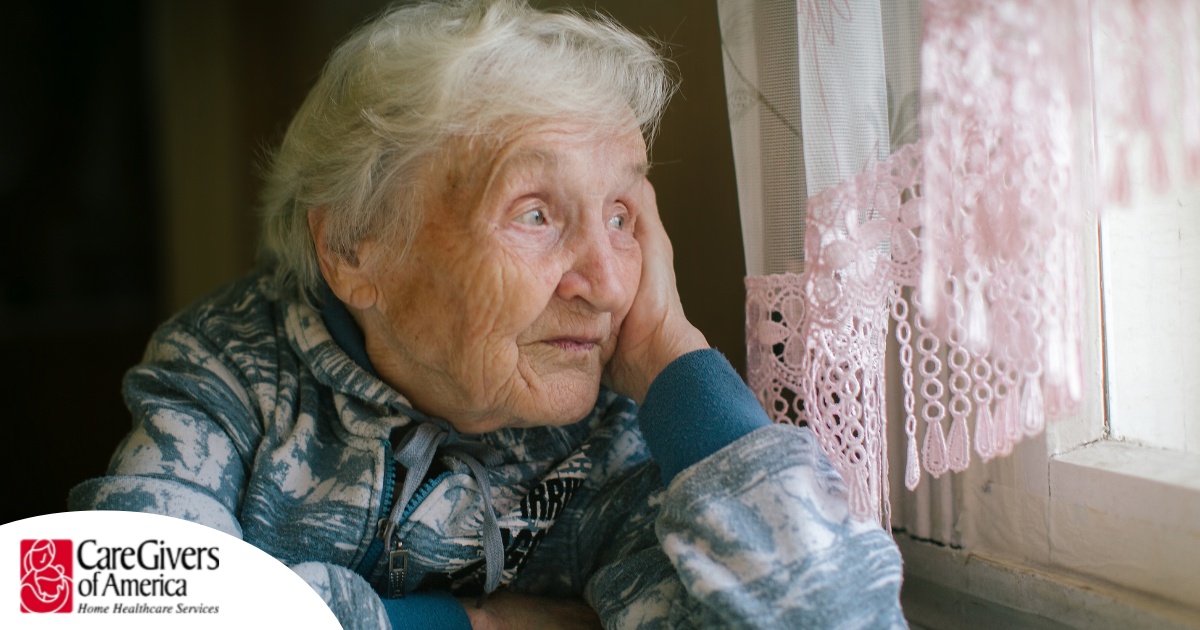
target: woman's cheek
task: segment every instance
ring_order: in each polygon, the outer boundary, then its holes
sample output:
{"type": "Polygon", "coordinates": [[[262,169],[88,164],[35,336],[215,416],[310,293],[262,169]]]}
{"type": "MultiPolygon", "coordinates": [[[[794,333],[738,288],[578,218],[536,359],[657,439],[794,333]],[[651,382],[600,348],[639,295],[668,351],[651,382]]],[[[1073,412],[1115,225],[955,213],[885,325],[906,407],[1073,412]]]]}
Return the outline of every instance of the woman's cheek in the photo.
{"type": "Polygon", "coordinates": [[[481,325],[487,326],[493,335],[511,340],[531,326],[547,305],[557,283],[555,275],[558,265],[545,256],[531,256],[521,252],[503,251],[481,263],[482,267],[490,269],[487,279],[479,282],[473,289],[485,304],[479,309],[482,316],[481,325]]]}

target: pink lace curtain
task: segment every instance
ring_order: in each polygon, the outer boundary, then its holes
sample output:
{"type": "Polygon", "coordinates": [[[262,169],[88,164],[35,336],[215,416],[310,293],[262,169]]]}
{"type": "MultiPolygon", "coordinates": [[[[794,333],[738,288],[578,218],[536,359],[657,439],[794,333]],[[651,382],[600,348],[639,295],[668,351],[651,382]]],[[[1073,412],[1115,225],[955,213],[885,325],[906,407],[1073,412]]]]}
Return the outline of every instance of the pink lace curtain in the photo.
{"type": "Polygon", "coordinates": [[[899,355],[900,414],[906,442],[905,486],[915,489],[924,471],[935,477],[969,467],[973,451],[984,460],[1008,454],[1016,443],[1041,431],[1045,421],[1071,411],[1083,391],[1080,357],[1081,238],[1094,238],[1096,210],[1104,199],[1127,199],[1129,174],[1143,168],[1159,183],[1200,173],[1200,3],[1185,0],[1107,0],[1103,3],[1012,0],[768,0],[752,3],[720,1],[727,87],[746,252],[748,382],[776,421],[808,424],[849,484],[853,511],[862,516],[888,519],[886,357],[889,335],[899,355]],[[1120,133],[1098,140],[1095,117],[1113,121],[1120,133]]]}

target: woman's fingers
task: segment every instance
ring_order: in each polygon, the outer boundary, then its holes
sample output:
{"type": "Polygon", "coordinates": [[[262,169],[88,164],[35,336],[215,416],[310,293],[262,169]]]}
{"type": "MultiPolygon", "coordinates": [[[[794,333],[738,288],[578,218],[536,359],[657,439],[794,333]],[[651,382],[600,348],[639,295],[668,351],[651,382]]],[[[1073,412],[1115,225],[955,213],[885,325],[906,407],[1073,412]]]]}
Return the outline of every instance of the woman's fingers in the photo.
{"type": "Polygon", "coordinates": [[[686,318],[679,298],[672,260],[672,248],[658,213],[653,187],[645,180],[642,192],[641,206],[634,232],[642,251],[642,267],[640,283],[631,308],[622,325],[616,352],[609,365],[609,383],[615,390],[641,402],[652,381],[665,366],[682,354],[708,346],[704,337],[686,318]]]}
{"type": "Polygon", "coordinates": [[[641,209],[635,228],[635,237],[642,246],[644,260],[647,255],[652,255],[661,261],[664,257],[668,267],[671,266],[673,254],[670,242],[664,228],[657,208],[656,195],[653,187],[648,180],[643,179],[641,209]]]}

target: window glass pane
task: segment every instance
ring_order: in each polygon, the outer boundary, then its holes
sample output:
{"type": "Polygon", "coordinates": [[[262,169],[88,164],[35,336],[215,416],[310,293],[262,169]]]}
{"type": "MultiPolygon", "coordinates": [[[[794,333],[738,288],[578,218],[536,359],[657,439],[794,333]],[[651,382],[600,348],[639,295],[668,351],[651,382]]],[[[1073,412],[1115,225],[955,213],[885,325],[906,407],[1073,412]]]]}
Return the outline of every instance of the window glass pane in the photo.
{"type": "Polygon", "coordinates": [[[1134,181],[1132,208],[1107,212],[1102,223],[1103,296],[1110,428],[1114,438],[1134,440],[1154,446],[1200,453],[1200,186],[1164,194],[1154,194],[1144,182],[1134,181]]]}

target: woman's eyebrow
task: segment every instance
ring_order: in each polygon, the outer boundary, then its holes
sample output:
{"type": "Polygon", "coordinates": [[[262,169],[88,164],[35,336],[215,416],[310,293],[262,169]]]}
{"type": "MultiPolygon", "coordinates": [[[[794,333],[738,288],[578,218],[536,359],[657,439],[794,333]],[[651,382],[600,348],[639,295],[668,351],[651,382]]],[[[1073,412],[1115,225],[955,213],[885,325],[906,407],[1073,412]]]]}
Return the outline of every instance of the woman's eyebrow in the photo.
{"type": "Polygon", "coordinates": [[[529,172],[552,169],[558,164],[557,156],[551,152],[536,148],[523,148],[502,156],[492,169],[484,188],[485,192],[492,189],[498,183],[502,184],[507,180],[510,173],[524,171],[529,172]]]}
{"type": "Polygon", "coordinates": [[[502,157],[498,165],[497,171],[506,171],[530,167],[545,168],[553,168],[559,163],[558,157],[554,152],[539,148],[522,148],[502,157]]]}
{"type": "MultiPolygon", "coordinates": [[[[553,152],[538,148],[525,147],[503,156],[498,160],[489,178],[485,189],[490,189],[498,182],[506,181],[508,175],[514,172],[555,169],[560,163],[559,157],[553,152]]],[[[647,160],[637,160],[629,164],[625,169],[628,174],[624,187],[629,188],[639,184],[647,175],[651,167],[647,160]]]]}
{"type": "Polygon", "coordinates": [[[647,175],[650,169],[649,163],[644,160],[631,163],[627,168],[628,178],[625,182],[624,188],[628,189],[638,185],[647,175]]]}

